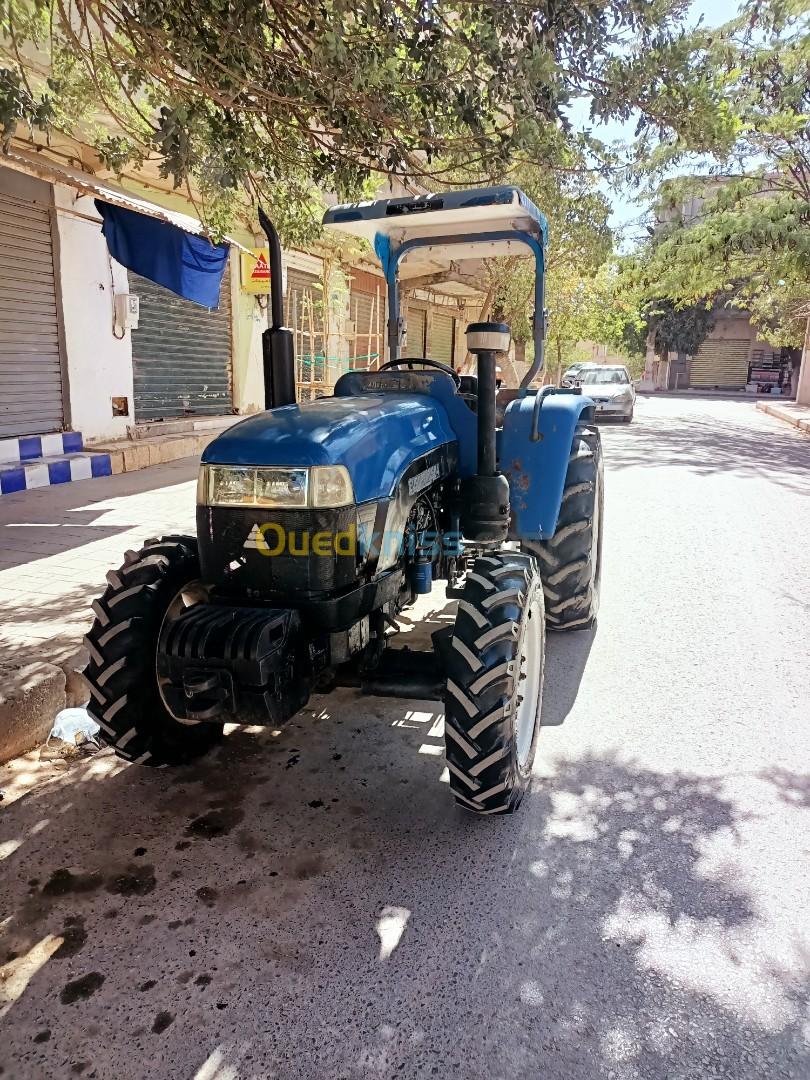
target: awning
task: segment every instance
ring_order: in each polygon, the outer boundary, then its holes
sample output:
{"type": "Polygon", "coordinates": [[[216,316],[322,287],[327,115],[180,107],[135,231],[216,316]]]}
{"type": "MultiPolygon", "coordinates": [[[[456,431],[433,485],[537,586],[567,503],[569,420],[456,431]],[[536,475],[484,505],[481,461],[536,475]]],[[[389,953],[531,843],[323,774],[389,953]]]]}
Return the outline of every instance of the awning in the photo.
{"type": "MultiPolygon", "coordinates": [[[[78,170],[49,158],[45,154],[22,150],[12,145],[6,152],[0,154],[0,165],[36,176],[48,182],[64,184],[107,203],[137,212],[175,226],[193,235],[208,236],[207,228],[198,219],[180,212],[167,209],[136,194],[129,192],[106,180],[102,180],[89,173],[78,170]]],[[[247,253],[251,250],[227,235],[223,241],[247,253]]]]}
{"type": "Polygon", "coordinates": [[[193,234],[177,226],[134,211],[95,199],[95,205],[103,219],[102,231],[110,253],[121,265],[187,299],[209,309],[216,309],[219,305],[221,284],[227,264],[229,249],[228,244],[214,244],[206,237],[193,234]]]}
{"type": "Polygon", "coordinates": [[[214,243],[203,224],[191,216],[167,209],[89,174],[55,161],[47,156],[13,147],[0,156],[0,163],[50,182],[67,185],[86,195],[94,197],[95,207],[103,219],[102,231],[111,255],[123,266],[165,287],[182,297],[210,309],[218,308],[221,284],[227,262],[230,243],[245,251],[241,244],[227,237],[224,242],[214,243]]]}

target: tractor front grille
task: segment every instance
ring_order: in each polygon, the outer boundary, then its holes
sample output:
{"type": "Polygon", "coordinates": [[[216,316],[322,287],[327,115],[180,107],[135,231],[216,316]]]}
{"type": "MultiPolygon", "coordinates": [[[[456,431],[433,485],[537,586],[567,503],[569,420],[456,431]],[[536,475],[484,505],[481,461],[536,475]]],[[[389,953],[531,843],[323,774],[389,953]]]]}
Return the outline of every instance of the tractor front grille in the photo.
{"type": "Polygon", "coordinates": [[[278,510],[203,506],[197,508],[197,528],[203,580],[226,594],[244,597],[254,597],[285,604],[341,591],[356,584],[362,561],[357,542],[356,508],[352,506],[338,509],[278,510]]]}

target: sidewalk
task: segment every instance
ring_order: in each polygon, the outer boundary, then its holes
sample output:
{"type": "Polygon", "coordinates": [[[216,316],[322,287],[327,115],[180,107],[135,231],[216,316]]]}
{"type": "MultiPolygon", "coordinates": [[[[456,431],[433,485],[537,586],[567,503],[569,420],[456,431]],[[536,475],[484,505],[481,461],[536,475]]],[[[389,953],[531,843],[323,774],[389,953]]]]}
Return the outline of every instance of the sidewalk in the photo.
{"type": "Polygon", "coordinates": [[[802,405],[792,401],[783,402],[757,401],[757,408],[762,411],[797,428],[805,433],[810,434],[810,406],[802,405]]]}
{"type": "Polygon", "coordinates": [[[46,735],[55,709],[65,705],[65,677],[59,667],[65,665],[70,692],[70,672],[83,664],[72,660],[82,646],[82,639],[93,619],[90,602],[104,590],[107,570],[121,566],[125,550],[140,547],[146,538],[166,533],[194,531],[198,457],[188,457],[139,471],[5,495],[0,501],[0,759],[4,761],[4,740],[12,739],[15,754],[25,740],[30,748],[46,735]],[[20,730],[23,715],[29,736],[20,730]],[[47,710],[36,702],[47,698],[47,710]]]}
{"type": "Polygon", "coordinates": [[[636,385],[637,395],[654,398],[678,398],[698,400],[732,400],[752,402],[756,400],[754,395],[750,395],[738,390],[717,390],[706,388],[663,389],[636,385]]]}

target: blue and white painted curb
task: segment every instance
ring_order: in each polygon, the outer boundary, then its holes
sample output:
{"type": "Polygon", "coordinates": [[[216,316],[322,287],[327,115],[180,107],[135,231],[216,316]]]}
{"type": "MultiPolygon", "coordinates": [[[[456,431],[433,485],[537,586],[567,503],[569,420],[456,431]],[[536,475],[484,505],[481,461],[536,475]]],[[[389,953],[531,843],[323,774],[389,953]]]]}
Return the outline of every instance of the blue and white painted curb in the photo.
{"type": "Polygon", "coordinates": [[[61,432],[42,435],[23,436],[0,440],[0,467],[13,463],[18,464],[45,457],[52,458],[68,454],[79,453],[83,451],[83,435],[79,432],[61,432]]]}
{"type": "Polygon", "coordinates": [[[83,451],[82,434],[76,431],[0,440],[0,495],[10,494],[31,489],[66,483],[76,480],[105,476],[112,473],[110,455],[106,453],[89,453],[83,451]]]}

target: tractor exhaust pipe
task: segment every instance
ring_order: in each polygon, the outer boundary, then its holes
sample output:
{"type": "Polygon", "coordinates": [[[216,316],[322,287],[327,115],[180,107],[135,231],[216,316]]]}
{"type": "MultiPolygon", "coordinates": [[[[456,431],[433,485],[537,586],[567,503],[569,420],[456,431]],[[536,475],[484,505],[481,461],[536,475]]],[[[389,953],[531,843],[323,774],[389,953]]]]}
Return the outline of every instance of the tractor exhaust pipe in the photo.
{"type": "Polygon", "coordinates": [[[284,326],[282,259],[280,238],[275,227],[260,205],[258,213],[261,226],[268,240],[270,273],[270,298],[269,325],[262,335],[264,391],[266,409],[295,403],[296,399],[294,358],[294,341],[292,331],[284,326]]]}
{"type": "Polygon", "coordinates": [[[466,330],[468,350],[477,357],[478,396],[477,401],[477,475],[462,480],[462,528],[466,539],[482,542],[500,542],[507,538],[509,518],[509,488],[507,478],[497,470],[496,435],[496,352],[508,350],[511,336],[509,326],[501,323],[473,323],[466,330]]]}

